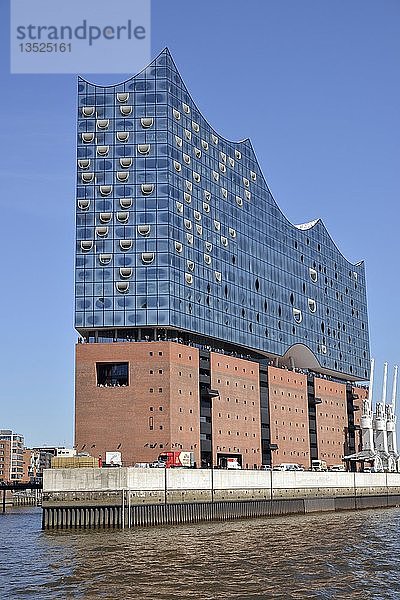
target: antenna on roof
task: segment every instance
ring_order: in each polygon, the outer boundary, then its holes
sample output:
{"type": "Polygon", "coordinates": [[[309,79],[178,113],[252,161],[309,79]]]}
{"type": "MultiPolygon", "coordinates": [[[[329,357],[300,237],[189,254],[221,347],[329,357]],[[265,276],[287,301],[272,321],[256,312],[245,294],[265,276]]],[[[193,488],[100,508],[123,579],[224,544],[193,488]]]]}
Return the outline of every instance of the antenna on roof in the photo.
{"type": "Polygon", "coordinates": [[[397,383],[398,367],[396,364],[394,368],[393,388],[392,389],[392,403],[391,401],[392,406],[393,414],[395,414],[396,401],[397,387],[397,383]]]}
{"type": "Polygon", "coordinates": [[[386,402],[387,384],[387,379],[388,367],[388,363],[386,362],[385,361],[384,366],[383,382],[382,395],[382,403],[384,407],[386,402]]]}
{"type": "Polygon", "coordinates": [[[374,376],[374,372],[375,360],[373,357],[371,360],[370,375],[370,377],[368,395],[368,402],[371,409],[372,406],[373,386],[374,376]]]}

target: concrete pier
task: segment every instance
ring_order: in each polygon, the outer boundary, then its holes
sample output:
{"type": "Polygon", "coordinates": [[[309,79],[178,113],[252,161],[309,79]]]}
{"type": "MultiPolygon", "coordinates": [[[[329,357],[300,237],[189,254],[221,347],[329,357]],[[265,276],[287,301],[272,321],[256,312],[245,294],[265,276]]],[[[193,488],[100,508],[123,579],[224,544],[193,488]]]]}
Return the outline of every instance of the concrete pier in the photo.
{"type": "Polygon", "coordinates": [[[347,473],[283,472],[167,469],[107,468],[89,468],[85,469],[52,469],[45,471],[42,501],[43,513],[43,529],[127,528],[139,526],[151,526],[217,520],[224,520],[293,514],[400,506],[400,473],[347,473]]]}
{"type": "Polygon", "coordinates": [[[34,490],[34,493],[29,494],[25,493],[14,493],[12,497],[12,506],[41,506],[41,494],[38,490],[34,490]]]}

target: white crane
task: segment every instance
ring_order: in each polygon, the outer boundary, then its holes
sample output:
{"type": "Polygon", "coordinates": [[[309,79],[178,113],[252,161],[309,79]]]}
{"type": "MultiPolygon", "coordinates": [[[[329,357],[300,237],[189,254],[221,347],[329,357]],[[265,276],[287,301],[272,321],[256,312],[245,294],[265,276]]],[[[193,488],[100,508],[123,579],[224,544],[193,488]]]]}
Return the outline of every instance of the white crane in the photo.
{"type": "Polygon", "coordinates": [[[372,453],[374,452],[373,418],[372,403],[374,372],[374,367],[375,363],[374,359],[371,359],[370,380],[369,385],[368,398],[364,399],[362,405],[362,413],[360,423],[362,434],[362,451],[368,451],[372,453]]]}
{"type": "Polygon", "coordinates": [[[388,363],[384,362],[383,385],[381,402],[376,403],[375,411],[373,421],[375,444],[375,450],[380,453],[384,463],[388,456],[387,430],[386,427],[386,403],[387,383],[388,363]]]}
{"type": "Polygon", "coordinates": [[[386,405],[387,386],[388,364],[384,362],[383,384],[381,400],[375,404],[375,413],[372,408],[375,360],[371,359],[370,379],[369,384],[368,397],[362,401],[362,412],[360,421],[361,431],[362,448],[360,452],[350,455],[344,458],[352,461],[359,462],[363,464],[368,463],[372,464],[374,472],[393,471],[397,470],[399,456],[397,452],[395,407],[397,378],[397,366],[395,369],[391,404],[386,405]]]}
{"type": "Polygon", "coordinates": [[[391,404],[386,405],[386,416],[387,438],[388,451],[390,456],[389,459],[389,470],[393,471],[397,470],[397,463],[399,456],[397,450],[396,422],[397,418],[395,412],[396,405],[397,383],[398,368],[397,364],[394,368],[394,372],[391,404]]]}

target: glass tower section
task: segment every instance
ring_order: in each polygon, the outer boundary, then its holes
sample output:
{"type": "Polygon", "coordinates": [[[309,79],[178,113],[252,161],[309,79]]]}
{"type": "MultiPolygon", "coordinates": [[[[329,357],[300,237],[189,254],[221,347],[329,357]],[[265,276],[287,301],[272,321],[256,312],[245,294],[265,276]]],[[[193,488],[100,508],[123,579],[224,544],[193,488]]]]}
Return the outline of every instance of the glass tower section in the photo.
{"type": "Polygon", "coordinates": [[[118,85],[105,87],[92,84],[80,78],[78,82],[78,99],[76,233],[76,285],[75,328],[85,337],[94,332],[118,331],[117,337],[135,329],[156,328],[185,332],[223,342],[270,357],[290,355],[310,357],[310,366],[358,379],[367,378],[369,370],[369,341],[364,262],[352,264],[340,253],[320,220],[295,226],[283,215],[269,191],[250,141],[233,142],[222,137],[211,127],[192,100],[167,48],[142,72],[118,85]]]}

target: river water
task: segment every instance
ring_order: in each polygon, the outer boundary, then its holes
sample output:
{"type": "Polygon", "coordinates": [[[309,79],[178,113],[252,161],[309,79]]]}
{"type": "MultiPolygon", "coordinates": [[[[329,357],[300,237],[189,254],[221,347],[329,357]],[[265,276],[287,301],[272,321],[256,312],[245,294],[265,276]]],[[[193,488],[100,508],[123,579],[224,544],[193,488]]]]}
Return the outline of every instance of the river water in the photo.
{"type": "Polygon", "coordinates": [[[41,509],[15,508],[0,516],[0,599],[105,599],[172,600],[176,599],[209,600],[301,599],[305,598],[353,600],[386,599],[400,600],[400,509],[321,514],[143,529],[64,532],[41,532],[41,509]]]}

